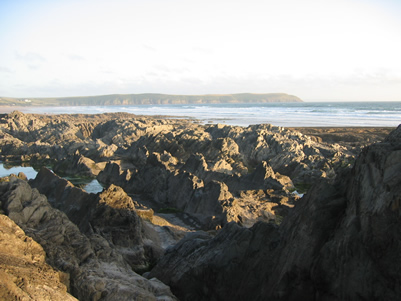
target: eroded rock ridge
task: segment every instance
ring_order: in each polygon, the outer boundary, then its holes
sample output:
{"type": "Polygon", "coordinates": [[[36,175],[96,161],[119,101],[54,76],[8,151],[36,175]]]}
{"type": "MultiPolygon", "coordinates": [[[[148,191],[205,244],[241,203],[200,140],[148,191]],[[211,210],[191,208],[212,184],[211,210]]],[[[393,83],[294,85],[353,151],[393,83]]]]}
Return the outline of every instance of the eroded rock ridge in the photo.
{"type": "Polygon", "coordinates": [[[98,115],[34,115],[14,112],[0,119],[1,155],[2,160],[25,162],[50,165],[56,173],[97,177],[100,182],[106,185],[113,184],[120,186],[128,193],[137,195],[140,202],[150,204],[154,208],[174,208],[192,216],[203,229],[212,229],[233,221],[249,226],[260,220],[273,220],[276,214],[285,214],[298,198],[293,194],[294,186],[307,186],[321,178],[334,179],[338,168],[349,166],[354,160],[355,150],[336,144],[321,143],[298,132],[267,124],[242,127],[219,125],[202,125],[187,120],[167,119],[144,117],[121,113],[114,113],[98,115]]]}
{"type": "Polygon", "coordinates": [[[400,210],[401,156],[401,126],[383,142],[368,146],[359,156],[352,170],[345,170],[332,184],[324,178],[312,187],[283,220],[280,226],[260,222],[248,229],[231,223],[222,229],[216,237],[212,238],[202,235],[190,234],[169,250],[150,273],[148,277],[157,277],[169,285],[181,300],[358,300],[397,300],[401,292],[400,274],[401,258],[398,254],[401,250],[400,210]]]}
{"type": "MultiPolygon", "coordinates": [[[[137,274],[149,268],[149,264],[156,261],[162,254],[163,250],[158,240],[158,236],[154,229],[150,228],[136,212],[132,199],[119,187],[113,186],[96,195],[87,193],[55,175],[47,169],[42,169],[32,184],[33,188],[24,180],[14,178],[0,184],[0,197],[2,208],[7,215],[32,238],[41,245],[46,253],[48,264],[69,276],[68,286],[72,295],[81,300],[177,300],[168,287],[156,279],[147,279],[137,274]]],[[[56,296],[51,300],[65,300],[56,296]]],[[[41,256],[43,262],[44,251],[41,256]]]]}
{"type": "MultiPolygon", "coordinates": [[[[0,118],[0,155],[2,160],[52,165],[52,171],[43,167],[34,180],[26,181],[24,175],[6,177],[0,184],[1,210],[10,220],[0,228],[16,227],[41,245],[43,249],[32,247],[32,261],[24,263],[35,269],[36,255],[43,264],[45,251],[50,280],[46,280],[53,288],[54,299],[70,297],[67,291],[80,300],[200,300],[396,300],[400,294],[400,206],[401,126],[383,141],[364,148],[355,161],[360,146],[345,144],[328,144],[295,131],[269,125],[242,127],[219,125],[202,125],[192,121],[144,117],[121,113],[98,115],[33,115],[14,112],[0,118]],[[77,187],[54,173],[95,177],[106,187],[101,193],[91,194],[77,187]],[[293,192],[299,186],[312,186],[302,198],[293,192]]],[[[29,278],[21,282],[16,280],[7,284],[6,294],[34,294],[28,284],[33,283],[29,278]]],[[[1,266],[0,275],[7,269],[12,272],[19,270],[1,266]]],[[[18,234],[19,239],[31,241],[18,234]]]]}

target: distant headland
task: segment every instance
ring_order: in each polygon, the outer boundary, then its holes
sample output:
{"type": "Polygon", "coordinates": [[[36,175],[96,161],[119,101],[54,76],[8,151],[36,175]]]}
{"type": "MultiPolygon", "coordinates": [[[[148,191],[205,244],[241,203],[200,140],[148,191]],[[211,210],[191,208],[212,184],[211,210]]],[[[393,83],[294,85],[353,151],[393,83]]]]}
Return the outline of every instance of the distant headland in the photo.
{"type": "Polygon", "coordinates": [[[96,106],[100,105],[104,106],[113,105],[152,105],[175,104],[207,104],[230,103],[261,103],[284,102],[302,102],[302,100],[296,96],[283,93],[273,93],[257,94],[251,93],[229,94],[186,95],[174,95],[164,94],[147,93],[143,94],[119,94],[92,96],[70,97],[35,98],[22,98],[0,97],[0,105],[5,106],[15,105],[20,106],[96,106]]]}

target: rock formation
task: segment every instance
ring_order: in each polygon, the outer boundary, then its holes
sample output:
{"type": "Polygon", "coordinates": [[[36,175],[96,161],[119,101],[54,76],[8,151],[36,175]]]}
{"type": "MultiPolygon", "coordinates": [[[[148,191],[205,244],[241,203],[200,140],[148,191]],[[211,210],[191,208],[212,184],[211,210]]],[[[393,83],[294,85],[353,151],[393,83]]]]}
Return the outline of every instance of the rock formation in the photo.
{"type": "Polygon", "coordinates": [[[48,169],[42,168],[35,179],[26,183],[23,175],[6,177],[0,184],[0,198],[2,211],[44,248],[49,265],[62,272],[72,295],[82,300],[129,300],[133,299],[166,300],[200,300],[396,300],[400,293],[400,242],[399,207],[401,154],[401,127],[389,135],[387,139],[363,149],[351,170],[359,148],[349,144],[328,144],[299,132],[270,125],[254,125],[246,128],[220,125],[202,125],[184,120],[149,118],[120,113],[97,115],[33,115],[15,112],[0,117],[0,159],[8,161],[28,161],[51,166],[56,173],[73,174],[95,177],[108,188],[97,194],[90,194],[61,178],[48,169]],[[302,198],[292,191],[299,187],[313,185],[302,198]]]}
{"type": "Polygon", "coordinates": [[[157,235],[150,241],[149,236],[154,234],[151,229],[147,231],[140,218],[136,215],[132,200],[122,191],[115,187],[111,187],[99,195],[90,195],[54,175],[49,171],[44,169],[39,173],[34,185],[47,192],[53,203],[59,205],[67,214],[52,207],[45,196],[36,189],[32,189],[26,181],[12,178],[10,182],[4,182],[0,184],[2,206],[6,214],[22,228],[29,236],[42,245],[47,255],[47,262],[52,266],[70,275],[71,283],[71,293],[81,300],[131,300],[135,299],[158,300],[175,300],[168,287],[156,279],[148,280],[135,273],[133,269],[139,269],[150,260],[147,256],[154,259],[161,255],[162,249],[156,245],[157,235]],[[144,237],[148,238],[149,242],[144,243],[144,237]]]}
{"type": "Polygon", "coordinates": [[[179,165],[185,163],[190,156],[198,153],[203,155],[209,169],[217,173],[232,174],[245,174],[263,161],[267,161],[275,171],[288,176],[295,182],[310,181],[314,177],[320,177],[323,173],[330,177],[335,172],[333,168],[341,161],[344,165],[352,161],[352,154],[344,147],[319,143],[297,132],[269,125],[256,125],[245,128],[232,126],[214,125],[201,125],[184,120],[144,118],[122,113],[95,115],[34,115],[14,112],[0,119],[1,155],[2,160],[48,161],[57,166],[66,160],[77,161],[74,157],[84,159],[86,166],[118,159],[134,163],[138,168],[151,153],[169,153],[179,165]]]}
{"type": "Polygon", "coordinates": [[[333,184],[324,179],[312,187],[304,197],[298,201],[279,227],[272,224],[258,223],[249,229],[240,227],[233,223],[226,225],[214,239],[200,233],[188,235],[175,246],[171,248],[147,276],[157,277],[170,286],[175,294],[182,300],[364,300],[397,300],[401,292],[400,274],[401,258],[399,254],[401,250],[400,206],[401,126],[383,142],[372,145],[364,150],[358,158],[353,169],[345,171],[333,184]]]}
{"type": "Polygon", "coordinates": [[[46,254],[42,247],[30,237],[26,236],[23,230],[14,223],[11,219],[4,215],[0,214],[0,288],[0,300],[78,300],[67,293],[67,287],[69,284],[68,275],[59,271],[55,270],[45,262],[46,254]]]}
{"type": "Polygon", "coordinates": [[[121,113],[94,115],[36,115],[14,112],[0,119],[0,159],[23,161],[51,166],[56,173],[95,177],[105,185],[115,184],[123,188],[126,192],[139,195],[138,202],[148,201],[153,209],[174,208],[187,214],[204,229],[213,229],[233,220],[249,227],[257,221],[275,219],[277,214],[285,214],[298,198],[292,192],[298,187],[307,187],[321,178],[333,180],[341,169],[350,166],[356,157],[355,148],[332,144],[321,143],[310,137],[297,132],[270,125],[254,125],[247,128],[221,125],[202,125],[186,120],[165,119],[139,116],[121,113]],[[215,188],[220,187],[221,195],[215,188]],[[222,192],[227,188],[228,193],[222,192]]]}

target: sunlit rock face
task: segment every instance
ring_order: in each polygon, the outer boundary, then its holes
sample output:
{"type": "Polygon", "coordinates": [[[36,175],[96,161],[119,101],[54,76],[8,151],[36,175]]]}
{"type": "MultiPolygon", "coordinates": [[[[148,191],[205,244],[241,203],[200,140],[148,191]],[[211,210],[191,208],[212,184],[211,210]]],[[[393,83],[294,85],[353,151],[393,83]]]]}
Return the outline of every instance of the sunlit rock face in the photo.
{"type": "MultiPolygon", "coordinates": [[[[155,279],[147,280],[134,271],[143,269],[152,261],[161,256],[163,250],[158,244],[156,239],[151,239],[153,234],[136,213],[135,206],[130,197],[120,188],[113,186],[97,195],[89,194],[53,174],[48,170],[43,169],[38,175],[34,184],[37,188],[32,188],[26,181],[15,178],[0,184],[0,197],[5,213],[31,237],[41,245],[46,253],[48,263],[55,268],[70,275],[70,293],[80,300],[131,300],[135,299],[154,300],[160,298],[164,300],[177,300],[166,285],[155,279]],[[44,194],[39,193],[38,189],[47,194],[52,203],[57,205],[63,212],[52,207],[44,194]]],[[[40,260],[44,261],[44,251],[40,255],[40,260]]],[[[60,297],[53,300],[65,300],[60,297]]],[[[33,248],[31,252],[36,252],[33,248]]]]}
{"type": "Polygon", "coordinates": [[[69,287],[69,275],[61,272],[54,269],[46,263],[46,254],[42,247],[30,237],[25,235],[24,231],[9,218],[1,213],[0,218],[0,279],[1,283],[0,288],[0,300],[26,300],[30,299],[39,300],[77,300],[66,291],[69,287]]]}

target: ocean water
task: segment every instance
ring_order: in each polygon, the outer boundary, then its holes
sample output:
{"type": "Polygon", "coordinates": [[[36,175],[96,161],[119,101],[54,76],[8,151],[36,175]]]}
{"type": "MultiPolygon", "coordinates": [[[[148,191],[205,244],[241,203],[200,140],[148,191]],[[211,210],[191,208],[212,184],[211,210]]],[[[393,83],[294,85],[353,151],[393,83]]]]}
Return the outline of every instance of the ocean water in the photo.
{"type": "Polygon", "coordinates": [[[141,115],[156,115],[173,116],[181,118],[191,118],[196,119],[203,123],[221,123],[229,125],[247,126],[253,124],[268,123],[279,126],[290,127],[309,127],[320,126],[324,127],[353,126],[395,127],[401,124],[401,102],[304,102],[300,103],[277,103],[255,104],[217,104],[187,105],[150,105],[128,106],[81,106],[59,107],[25,107],[16,109],[29,113],[46,113],[50,114],[69,113],[84,113],[93,114],[109,112],[126,112],[141,115]]]}
{"type": "Polygon", "coordinates": [[[0,163],[0,177],[8,176],[11,174],[19,175],[18,174],[19,172],[23,172],[27,177],[29,179],[34,179],[36,176],[38,172],[32,167],[28,166],[14,166],[6,165],[1,162],[0,163]]]}

